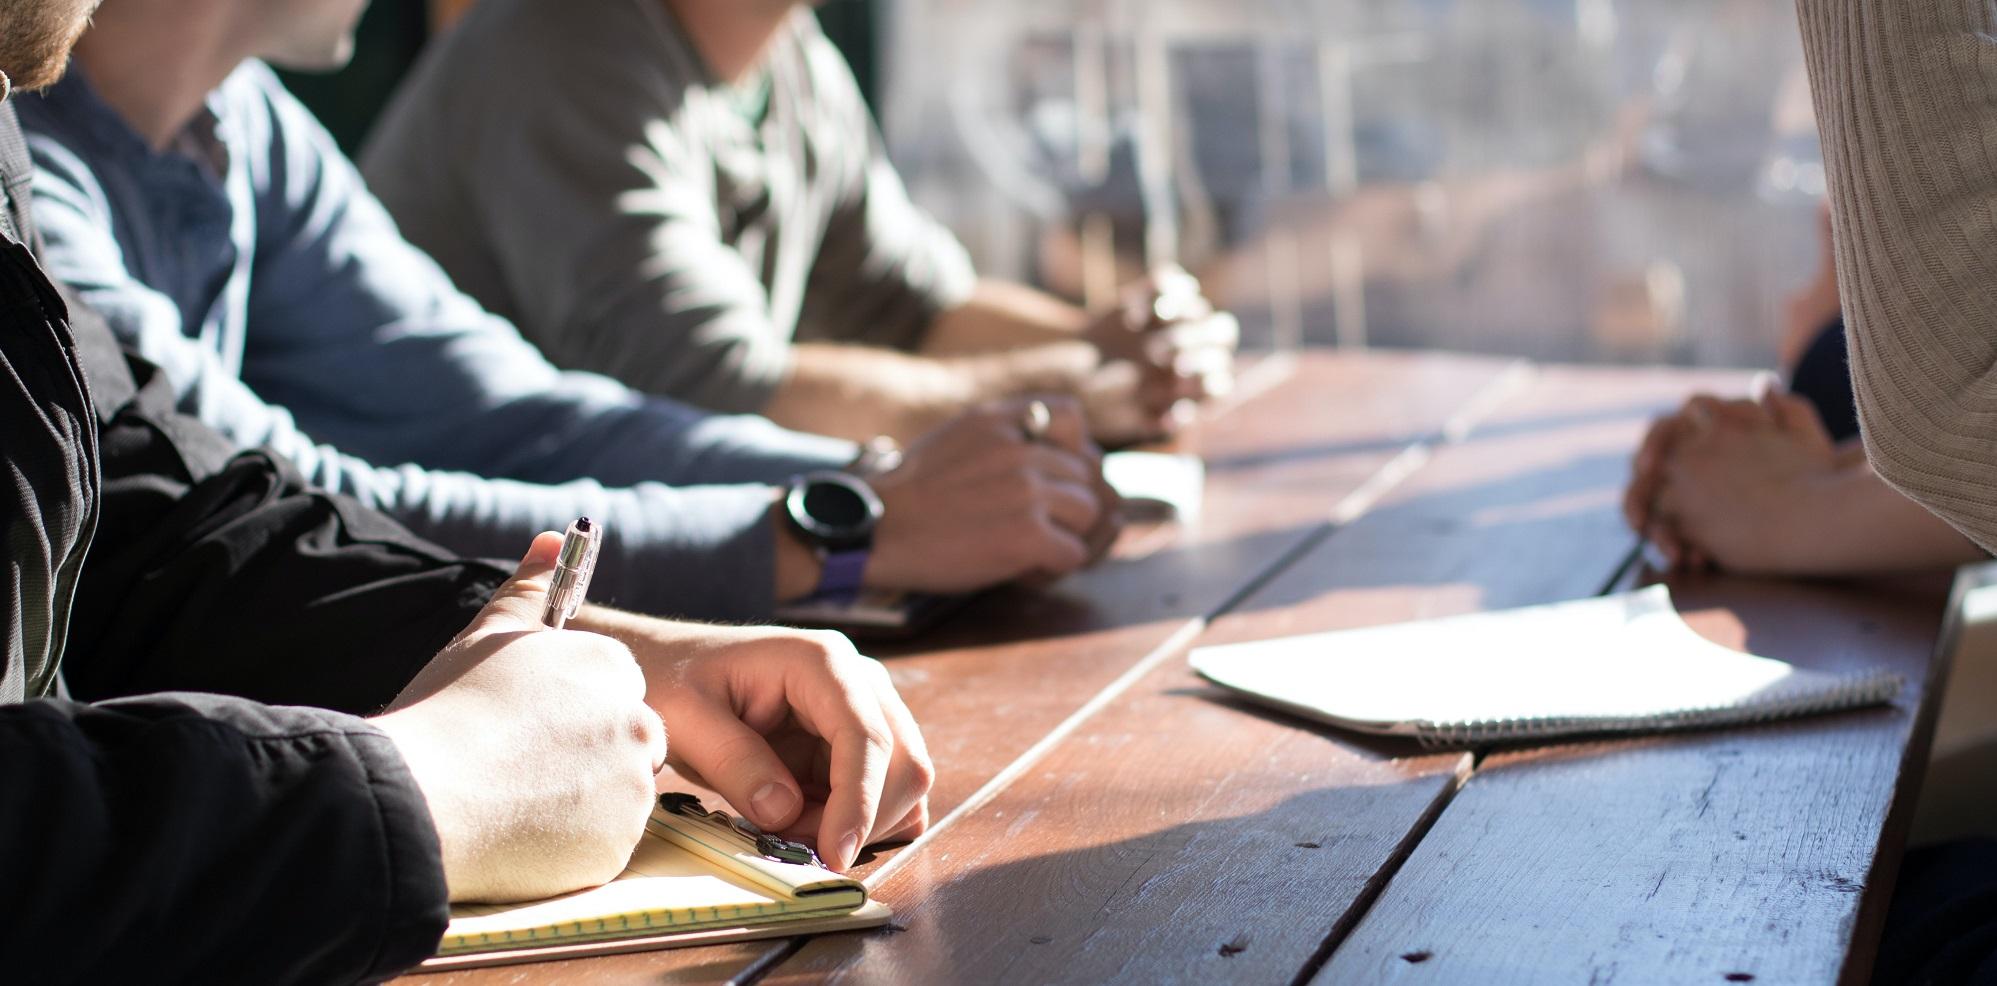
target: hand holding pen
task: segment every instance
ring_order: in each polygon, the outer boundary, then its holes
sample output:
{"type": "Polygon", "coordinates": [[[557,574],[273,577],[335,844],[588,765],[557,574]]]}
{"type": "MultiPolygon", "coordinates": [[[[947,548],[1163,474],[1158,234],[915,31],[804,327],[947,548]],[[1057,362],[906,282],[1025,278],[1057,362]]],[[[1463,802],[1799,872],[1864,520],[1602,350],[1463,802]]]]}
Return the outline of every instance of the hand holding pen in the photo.
{"type": "Polygon", "coordinates": [[[548,532],[537,537],[518,566],[459,637],[428,663],[372,724],[392,741],[423,796],[437,831],[445,877],[453,900],[514,900],[546,896],[603,882],[619,873],[652,810],[654,780],[667,753],[665,730],[658,714],[645,703],[645,677],[627,644],[600,634],[544,630],[550,585],[560,582],[561,540],[548,532]]]}

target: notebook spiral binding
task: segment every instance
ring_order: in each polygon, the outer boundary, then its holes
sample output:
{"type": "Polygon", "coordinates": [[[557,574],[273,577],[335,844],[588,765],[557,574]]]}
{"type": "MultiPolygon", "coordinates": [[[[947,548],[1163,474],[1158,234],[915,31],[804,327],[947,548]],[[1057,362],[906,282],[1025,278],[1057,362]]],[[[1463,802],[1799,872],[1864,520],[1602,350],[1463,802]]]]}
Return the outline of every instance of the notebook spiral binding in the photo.
{"type": "Polygon", "coordinates": [[[1566,716],[1477,720],[1447,723],[1422,722],[1415,725],[1415,737],[1424,748],[1449,748],[1501,742],[1598,733],[1676,731],[1760,723],[1885,703],[1897,695],[1904,683],[1899,674],[1877,671],[1848,677],[1828,691],[1815,688],[1777,692],[1740,704],[1687,709],[1661,716],[1623,717],[1566,716]]]}

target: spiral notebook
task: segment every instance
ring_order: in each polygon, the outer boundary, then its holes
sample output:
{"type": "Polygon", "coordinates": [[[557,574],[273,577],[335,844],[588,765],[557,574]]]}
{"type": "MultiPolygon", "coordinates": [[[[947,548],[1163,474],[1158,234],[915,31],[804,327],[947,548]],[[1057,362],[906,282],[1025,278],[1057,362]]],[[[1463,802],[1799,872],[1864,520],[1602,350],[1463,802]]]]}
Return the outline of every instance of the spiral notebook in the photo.
{"type": "Polygon", "coordinates": [[[624,872],[610,883],[588,890],[525,904],[455,906],[437,956],[422,964],[425,971],[525,962],[872,927],[886,923],[893,914],[869,897],[863,884],[813,864],[784,861],[765,854],[759,842],[721,813],[674,810],[664,798],[647,822],[647,830],[624,872]]]}
{"type": "Polygon", "coordinates": [[[1342,728],[1451,746],[1605,733],[1639,733],[1726,726],[1816,714],[1889,702],[1900,690],[1901,678],[1884,670],[1845,675],[1816,672],[1726,648],[1702,638],[1679,617],[1665,586],[1541,607],[1197,649],[1190,662],[1202,676],[1251,700],[1342,728]]]}

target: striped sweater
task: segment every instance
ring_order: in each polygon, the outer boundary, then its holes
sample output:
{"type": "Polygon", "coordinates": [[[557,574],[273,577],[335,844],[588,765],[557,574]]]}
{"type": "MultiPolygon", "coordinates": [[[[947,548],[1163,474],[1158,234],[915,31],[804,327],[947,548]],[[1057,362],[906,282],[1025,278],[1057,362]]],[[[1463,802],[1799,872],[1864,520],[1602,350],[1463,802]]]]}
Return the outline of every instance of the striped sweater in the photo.
{"type": "Polygon", "coordinates": [[[1943,518],[1987,550],[1997,549],[1997,281],[1989,262],[1997,253],[1997,3],[1990,0],[1797,0],[1830,183],[1839,274],[1847,317],[1853,375],[1867,451],[1877,471],[1893,485],[1943,518]]]}

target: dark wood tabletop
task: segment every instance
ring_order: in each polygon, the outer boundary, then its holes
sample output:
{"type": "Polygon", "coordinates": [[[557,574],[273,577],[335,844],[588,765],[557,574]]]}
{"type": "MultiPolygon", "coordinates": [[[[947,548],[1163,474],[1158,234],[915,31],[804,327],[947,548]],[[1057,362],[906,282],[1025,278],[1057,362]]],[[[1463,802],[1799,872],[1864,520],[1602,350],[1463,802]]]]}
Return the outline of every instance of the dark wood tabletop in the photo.
{"type": "Polygon", "coordinates": [[[1817,668],[1892,667],[1910,683],[1892,706],[1770,726],[1545,747],[1438,752],[1319,727],[1227,699],[1185,666],[1189,647],[1570,599],[1626,587],[1639,577],[1617,503],[1644,422],[1698,390],[1743,391],[1746,375],[1675,370],[1546,367],[1489,358],[1369,352],[1272,359],[1245,375],[1243,392],[1183,440],[1209,463],[1205,512],[1198,522],[1133,528],[1104,565],[1047,589],[992,592],[923,639],[878,649],[922,726],[939,771],[930,832],[915,843],[866,856],[856,871],[897,915],[883,930],[414,976],[419,983],[991,982],[1826,983],[1864,981],[1926,756],[1945,577],[1859,585],[1702,579],[1672,586],[1694,628],[1719,642],[1817,668]]]}

